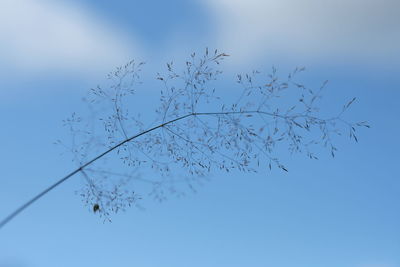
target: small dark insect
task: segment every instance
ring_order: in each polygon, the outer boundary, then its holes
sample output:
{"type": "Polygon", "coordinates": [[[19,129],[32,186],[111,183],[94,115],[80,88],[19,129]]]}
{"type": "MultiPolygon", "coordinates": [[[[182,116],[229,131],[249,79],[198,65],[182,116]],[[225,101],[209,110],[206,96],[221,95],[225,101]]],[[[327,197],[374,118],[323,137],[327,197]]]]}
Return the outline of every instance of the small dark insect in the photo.
{"type": "Polygon", "coordinates": [[[93,207],[93,212],[97,213],[95,212],[99,211],[100,208],[98,204],[94,204],[93,207]]]}

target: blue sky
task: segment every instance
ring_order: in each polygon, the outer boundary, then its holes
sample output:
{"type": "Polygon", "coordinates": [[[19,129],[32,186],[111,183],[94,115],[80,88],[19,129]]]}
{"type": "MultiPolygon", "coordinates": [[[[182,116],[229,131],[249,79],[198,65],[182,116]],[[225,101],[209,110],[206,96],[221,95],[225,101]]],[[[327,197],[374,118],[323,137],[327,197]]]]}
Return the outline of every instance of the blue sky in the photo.
{"type": "Polygon", "coordinates": [[[85,113],[85,105],[81,100],[87,89],[104,82],[105,73],[133,58],[146,62],[135,108],[152,119],[153,110],[145,110],[158,99],[159,84],[154,81],[155,74],[164,70],[165,62],[174,59],[178,65],[193,51],[203,51],[205,47],[216,48],[231,55],[221,68],[225,72],[218,84],[221,97],[229,97],[236,72],[248,72],[254,69],[267,73],[273,64],[283,74],[297,66],[306,66],[305,83],[315,86],[326,79],[330,81],[322,103],[325,113],[335,113],[352,97],[358,98],[346,117],[351,120],[368,120],[373,128],[368,130],[360,129],[358,145],[345,137],[335,140],[339,151],[334,159],[321,149],[319,161],[311,161],[300,155],[285,154],[282,158],[290,172],[260,170],[259,174],[229,173],[211,173],[209,182],[194,194],[160,203],[153,201],[142,191],[144,211],[133,207],[125,213],[114,216],[112,223],[104,223],[87,208],[75,193],[83,184],[82,178],[77,176],[50,193],[21,214],[0,231],[0,267],[51,266],[213,266],[396,267],[400,266],[400,185],[398,170],[400,143],[398,139],[400,128],[398,121],[400,92],[398,84],[400,51],[400,19],[397,14],[400,4],[394,0],[308,1],[276,0],[132,1],[70,1],[4,0],[0,5],[0,103],[1,139],[0,217],[5,216],[35,194],[74,168],[71,157],[52,143],[58,139],[69,140],[69,135],[61,122],[74,111],[85,113]]]}

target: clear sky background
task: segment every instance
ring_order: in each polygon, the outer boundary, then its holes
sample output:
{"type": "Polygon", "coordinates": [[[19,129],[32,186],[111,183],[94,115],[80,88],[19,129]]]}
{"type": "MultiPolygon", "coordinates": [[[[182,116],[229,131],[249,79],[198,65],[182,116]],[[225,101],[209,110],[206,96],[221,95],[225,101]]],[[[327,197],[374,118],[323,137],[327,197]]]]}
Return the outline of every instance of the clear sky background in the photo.
{"type": "Polygon", "coordinates": [[[400,267],[400,184],[398,167],[400,162],[400,104],[399,72],[400,48],[400,2],[396,0],[281,0],[117,1],[87,0],[83,1],[1,0],[0,5],[0,217],[5,216],[35,194],[73,169],[75,165],[53,142],[58,139],[69,139],[68,133],[61,122],[74,111],[84,112],[86,106],[81,100],[86,90],[104,81],[105,73],[133,58],[147,62],[136,108],[151,115],[154,110],[146,110],[158,97],[159,89],[154,81],[155,73],[164,70],[164,61],[182,62],[193,51],[203,51],[205,47],[216,48],[231,55],[222,67],[225,72],[219,87],[221,97],[228,94],[234,85],[234,73],[257,69],[267,73],[274,64],[283,74],[297,66],[307,66],[304,81],[313,86],[330,79],[323,103],[326,113],[335,113],[352,97],[358,98],[346,117],[351,120],[367,120],[373,128],[360,131],[358,145],[344,137],[335,141],[339,150],[334,160],[322,149],[319,161],[311,161],[300,155],[287,155],[282,158],[290,172],[260,170],[259,174],[213,173],[208,184],[183,198],[172,198],[161,204],[145,198],[143,202],[144,210],[134,208],[113,217],[113,223],[105,223],[85,207],[75,192],[82,184],[81,177],[75,177],[47,195],[0,230],[0,267],[91,266],[236,267],[400,267]]]}

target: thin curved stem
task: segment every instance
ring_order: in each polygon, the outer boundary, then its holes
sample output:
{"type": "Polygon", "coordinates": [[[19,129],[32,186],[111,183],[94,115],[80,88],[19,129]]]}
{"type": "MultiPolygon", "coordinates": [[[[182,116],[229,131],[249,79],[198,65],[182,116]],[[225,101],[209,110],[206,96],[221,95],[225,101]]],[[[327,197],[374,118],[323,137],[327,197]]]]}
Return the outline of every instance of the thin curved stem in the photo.
{"type": "Polygon", "coordinates": [[[184,119],[193,116],[211,116],[239,114],[248,114],[255,113],[267,115],[274,117],[287,118],[288,116],[271,113],[258,110],[251,110],[249,111],[239,111],[217,112],[206,112],[190,113],[185,115],[163,123],[159,125],[146,130],[128,138],[115,145],[97,156],[90,160],[59,180],[55,183],[48,187],[28,201],[14,211],[2,220],[0,222],[0,229],[3,227],[24,210],[30,206],[35,202],[61,184],[76,174],[83,171],[86,167],[90,165],[106,155],[119,147],[141,136],[160,128],[173,123],[184,119]]]}
{"type": "Polygon", "coordinates": [[[46,194],[70,178],[76,174],[80,172],[85,168],[106,155],[117,148],[130,141],[164,126],[172,123],[186,118],[195,114],[187,114],[187,115],[177,118],[154,127],[128,138],[105,151],[89,161],[79,167],[44,190],[28,201],[2,220],[0,223],[0,229],[3,227],[24,210],[46,194]]]}

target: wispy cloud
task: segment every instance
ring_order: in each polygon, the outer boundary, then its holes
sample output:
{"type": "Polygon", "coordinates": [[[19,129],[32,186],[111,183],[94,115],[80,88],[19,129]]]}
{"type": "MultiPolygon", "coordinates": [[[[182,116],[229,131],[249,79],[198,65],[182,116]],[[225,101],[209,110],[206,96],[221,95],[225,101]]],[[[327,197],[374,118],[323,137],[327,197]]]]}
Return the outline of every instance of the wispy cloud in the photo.
{"type": "Polygon", "coordinates": [[[138,43],[128,37],[116,27],[109,24],[82,7],[59,1],[29,0],[2,0],[0,4],[0,55],[2,59],[1,64],[19,70],[31,72],[58,70],[79,72],[85,74],[108,70],[116,64],[121,64],[139,51],[138,43]]]}
{"type": "Polygon", "coordinates": [[[353,59],[384,60],[393,59],[397,61],[400,57],[400,17],[397,13],[400,9],[400,0],[328,0],[324,1],[314,0],[208,0],[207,4],[215,15],[218,40],[219,46],[232,51],[243,60],[250,59],[263,55],[273,55],[280,57],[320,60],[324,60],[328,57],[342,57],[347,59],[350,55],[353,59]]]}

